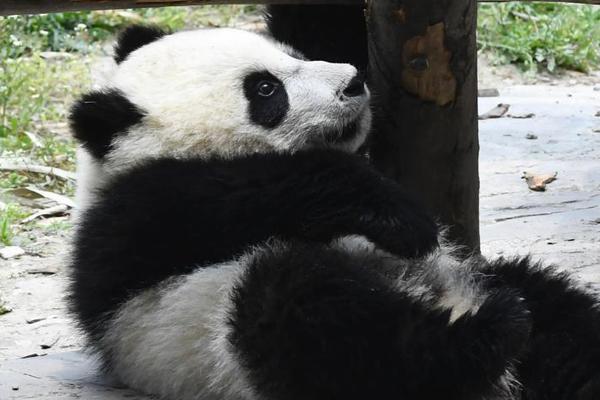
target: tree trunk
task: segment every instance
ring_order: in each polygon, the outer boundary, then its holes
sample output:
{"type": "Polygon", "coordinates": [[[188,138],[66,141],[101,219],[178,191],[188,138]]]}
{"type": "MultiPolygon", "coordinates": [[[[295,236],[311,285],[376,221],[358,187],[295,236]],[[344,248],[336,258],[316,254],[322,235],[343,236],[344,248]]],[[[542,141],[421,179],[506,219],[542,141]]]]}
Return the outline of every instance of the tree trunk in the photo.
{"type": "Polygon", "coordinates": [[[476,0],[369,0],[366,11],[367,19],[370,72],[369,76],[370,86],[374,94],[376,112],[371,157],[375,165],[383,172],[398,181],[411,192],[416,193],[441,223],[448,226],[451,239],[473,251],[479,251],[479,208],[478,152],[476,28],[477,4],[476,0]]]}

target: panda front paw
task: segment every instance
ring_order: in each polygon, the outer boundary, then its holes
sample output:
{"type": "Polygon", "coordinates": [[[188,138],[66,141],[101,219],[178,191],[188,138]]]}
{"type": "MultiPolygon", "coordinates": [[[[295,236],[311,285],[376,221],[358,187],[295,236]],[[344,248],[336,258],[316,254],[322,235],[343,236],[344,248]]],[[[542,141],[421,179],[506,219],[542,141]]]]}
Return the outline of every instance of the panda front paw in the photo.
{"type": "Polygon", "coordinates": [[[393,213],[381,213],[377,215],[363,216],[363,221],[367,227],[366,236],[377,245],[387,251],[398,256],[408,258],[415,258],[424,256],[435,250],[439,245],[438,241],[439,229],[437,225],[431,217],[417,209],[409,208],[403,208],[399,212],[393,213]]]}

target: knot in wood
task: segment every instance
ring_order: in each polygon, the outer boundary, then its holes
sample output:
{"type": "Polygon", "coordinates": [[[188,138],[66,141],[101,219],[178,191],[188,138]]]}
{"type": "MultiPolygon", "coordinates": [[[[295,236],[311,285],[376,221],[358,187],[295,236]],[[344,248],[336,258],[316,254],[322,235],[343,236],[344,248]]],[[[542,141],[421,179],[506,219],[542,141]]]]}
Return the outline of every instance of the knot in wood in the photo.
{"type": "Polygon", "coordinates": [[[409,61],[408,65],[415,71],[424,71],[428,69],[429,67],[429,61],[427,57],[423,55],[414,58],[409,61]]]}

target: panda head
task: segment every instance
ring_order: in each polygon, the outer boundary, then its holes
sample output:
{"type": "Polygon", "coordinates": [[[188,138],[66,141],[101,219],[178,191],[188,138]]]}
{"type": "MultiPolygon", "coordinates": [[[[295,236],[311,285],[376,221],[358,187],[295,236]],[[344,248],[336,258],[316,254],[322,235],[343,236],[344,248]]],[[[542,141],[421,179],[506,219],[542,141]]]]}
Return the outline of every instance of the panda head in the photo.
{"type": "Polygon", "coordinates": [[[115,69],[102,87],[83,96],[71,109],[71,126],[75,136],[92,159],[107,171],[117,171],[145,159],[159,157],[234,157],[251,153],[274,151],[293,151],[317,147],[328,147],[354,152],[363,144],[370,126],[369,94],[356,69],[350,65],[305,60],[292,49],[261,35],[233,29],[209,29],[183,32],[167,35],[157,29],[145,27],[132,27],[122,34],[115,48],[115,69]]]}

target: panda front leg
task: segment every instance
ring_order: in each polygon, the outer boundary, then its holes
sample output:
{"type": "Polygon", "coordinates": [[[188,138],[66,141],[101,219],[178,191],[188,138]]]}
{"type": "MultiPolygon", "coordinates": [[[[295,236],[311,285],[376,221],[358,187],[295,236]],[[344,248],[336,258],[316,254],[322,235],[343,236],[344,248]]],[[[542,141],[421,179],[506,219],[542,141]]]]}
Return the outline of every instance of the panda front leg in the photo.
{"type": "Polygon", "coordinates": [[[523,385],[524,398],[528,400],[585,400],[600,399],[600,302],[597,296],[583,288],[565,273],[560,273],[552,268],[543,268],[540,264],[531,262],[529,258],[519,259],[500,259],[491,263],[484,270],[489,287],[494,290],[508,288],[518,290],[525,299],[525,303],[532,313],[532,334],[527,346],[527,351],[518,364],[519,379],[523,385]]]}
{"type": "Polygon", "coordinates": [[[330,247],[299,244],[278,244],[255,254],[233,292],[228,335],[231,348],[245,373],[246,378],[260,398],[282,400],[354,400],[377,399],[462,400],[495,398],[497,386],[529,335],[529,314],[513,291],[501,291],[489,297],[474,315],[468,314],[450,323],[450,311],[442,311],[413,295],[398,290],[387,277],[373,272],[382,260],[371,254],[361,258],[330,247]]]}

